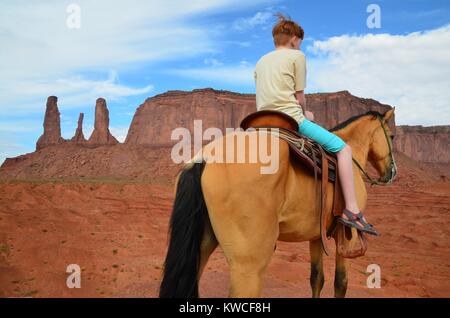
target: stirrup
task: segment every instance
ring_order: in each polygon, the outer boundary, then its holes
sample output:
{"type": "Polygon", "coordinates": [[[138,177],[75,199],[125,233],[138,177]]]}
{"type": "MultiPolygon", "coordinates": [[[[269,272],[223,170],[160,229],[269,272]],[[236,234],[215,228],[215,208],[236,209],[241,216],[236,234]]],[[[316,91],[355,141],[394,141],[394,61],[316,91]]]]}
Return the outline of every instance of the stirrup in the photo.
{"type": "Polygon", "coordinates": [[[376,231],[372,225],[364,221],[363,216],[363,212],[359,212],[358,214],[355,214],[345,208],[344,207],[343,212],[346,215],[348,219],[344,219],[342,216],[338,217],[338,222],[339,222],[347,226],[356,228],[356,229],[369,234],[377,236],[380,236],[380,233],[376,231]],[[363,226],[359,225],[360,222],[363,226]]]}

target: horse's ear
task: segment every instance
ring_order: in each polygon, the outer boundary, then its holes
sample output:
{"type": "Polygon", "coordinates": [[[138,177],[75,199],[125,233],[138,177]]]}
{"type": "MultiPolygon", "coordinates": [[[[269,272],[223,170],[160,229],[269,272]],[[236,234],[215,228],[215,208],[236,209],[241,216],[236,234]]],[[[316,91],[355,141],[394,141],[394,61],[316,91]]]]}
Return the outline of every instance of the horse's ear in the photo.
{"type": "Polygon", "coordinates": [[[383,114],[383,120],[384,122],[388,122],[392,117],[394,113],[395,109],[395,107],[393,107],[393,108],[387,111],[383,114]]]}

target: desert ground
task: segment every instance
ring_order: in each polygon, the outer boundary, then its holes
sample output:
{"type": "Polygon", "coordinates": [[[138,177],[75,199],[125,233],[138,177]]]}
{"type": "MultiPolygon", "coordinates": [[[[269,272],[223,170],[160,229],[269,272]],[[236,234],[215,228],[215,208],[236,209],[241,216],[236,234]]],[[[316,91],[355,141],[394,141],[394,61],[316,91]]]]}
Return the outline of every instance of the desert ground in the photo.
{"type": "MultiPolygon", "coordinates": [[[[56,180],[2,180],[0,184],[0,297],[157,297],[167,242],[167,232],[173,197],[173,182],[150,182],[143,180],[88,180],[60,179],[56,180]],[[78,264],[82,269],[80,289],[69,289],[66,284],[68,264],[78,264]]],[[[399,175],[391,186],[367,186],[369,195],[367,213],[368,220],[377,226],[383,236],[370,238],[368,251],[365,256],[350,261],[347,297],[450,297],[450,219],[450,182],[440,169],[427,170],[427,165],[419,165],[406,156],[397,153],[399,175]],[[378,264],[381,269],[381,289],[371,289],[366,286],[369,264],[378,264]]],[[[309,254],[308,243],[289,243],[279,242],[265,276],[263,291],[263,297],[310,297],[309,276],[309,254]]],[[[228,293],[228,266],[219,247],[211,257],[200,283],[201,297],[226,297],[228,293]]],[[[334,256],[325,256],[325,284],[322,297],[333,297],[334,256]]]]}

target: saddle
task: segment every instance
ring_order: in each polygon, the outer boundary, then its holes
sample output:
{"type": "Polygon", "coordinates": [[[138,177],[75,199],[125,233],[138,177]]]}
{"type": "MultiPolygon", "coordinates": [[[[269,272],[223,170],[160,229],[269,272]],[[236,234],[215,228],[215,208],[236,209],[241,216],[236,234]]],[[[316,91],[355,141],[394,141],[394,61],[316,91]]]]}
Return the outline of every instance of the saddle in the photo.
{"type": "Polygon", "coordinates": [[[262,110],[250,114],[241,121],[240,127],[245,130],[252,129],[278,129],[279,137],[289,145],[291,159],[301,164],[314,174],[315,182],[315,189],[320,190],[320,194],[315,196],[320,199],[320,232],[323,250],[328,256],[330,253],[327,242],[333,235],[337,243],[338,252],[344,257],[351,258],[364,255],[367,247],[364,235],[358,231],[358,235],[360,239],[360,248],[352,246],[351,251],[344,246],[344,240],[350,241],[351,237],[342,224],[336,222],[336,217],[341,215],[344,207],[344,202],[338,178],[338,167],[336,154],[327,151],[317,142],[303,135],[298,132],[298,124],[296,120],[290,116],[282,112],[273,110],[262,110]],[[327,188],[328,182],[334,183],[332,214],[326,212],[327,193],[327,188]],[[330,230],[327,232],[327,225],[329,218],[333,216],[333,221],[330,230]],[[321,177],[321,185],[320,189],[316,188],[319,176],[321,177]]]}

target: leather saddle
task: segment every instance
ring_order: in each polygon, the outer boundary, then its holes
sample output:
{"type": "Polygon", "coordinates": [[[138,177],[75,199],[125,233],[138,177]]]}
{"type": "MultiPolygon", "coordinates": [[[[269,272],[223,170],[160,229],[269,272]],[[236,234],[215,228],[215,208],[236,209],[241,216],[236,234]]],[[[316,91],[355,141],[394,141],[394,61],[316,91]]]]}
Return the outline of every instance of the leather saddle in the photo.
{"type": "Polygon", "coordinates": [[[290,151],[291,159],[301,164],[314,174],[315,182],[315,188],[320,190],[320,195],[315,196],[320,199],[320,231],[323,249],[328,256],[331,253],[326,243],[334,233],[337,225],[335,217],[341,215],[344,206],[343,199],[338,178],[338,167],[336,154],[327,151],[317,142],[303,135],[298,132],[298,124],[294,118],[282,112],[271,110],[262,110],[250,114],[242,120],[240,127],[245,130],[250,129],[269,129],[277,128],[280,138],[288,143],[290,151]],[[327,188],[328,182],[334,183],[333,204],[332,208],[333,214],[333,222],[331,228],[328,232],[326,226],[329,219],[332,215],[326,210],[327,194],[327,188]],[[320,189],[317,188],[317,184],[319,175],[321,178],[321,185],[320,189]]]}
{"type": "Polygon", "coordinates": [[[292,154],[295,160],[299,161],[307,167],[311,171],[317,170],[318,175],[322,175],[322,168],[321,161],[320,150],[322,148],[328,161],[328,179],[335,182],[336,174],[337,158],[335,153],[328,152],[324,149],[315,141],[303,135],[298,132],[298,124],[294,118],[282,112],[273,110],[262,110],[250,114],[241,121],[240,127],[245,130],[249,128],[278,128],[279,130],[280,138],[288,142],[292,154]]]}

